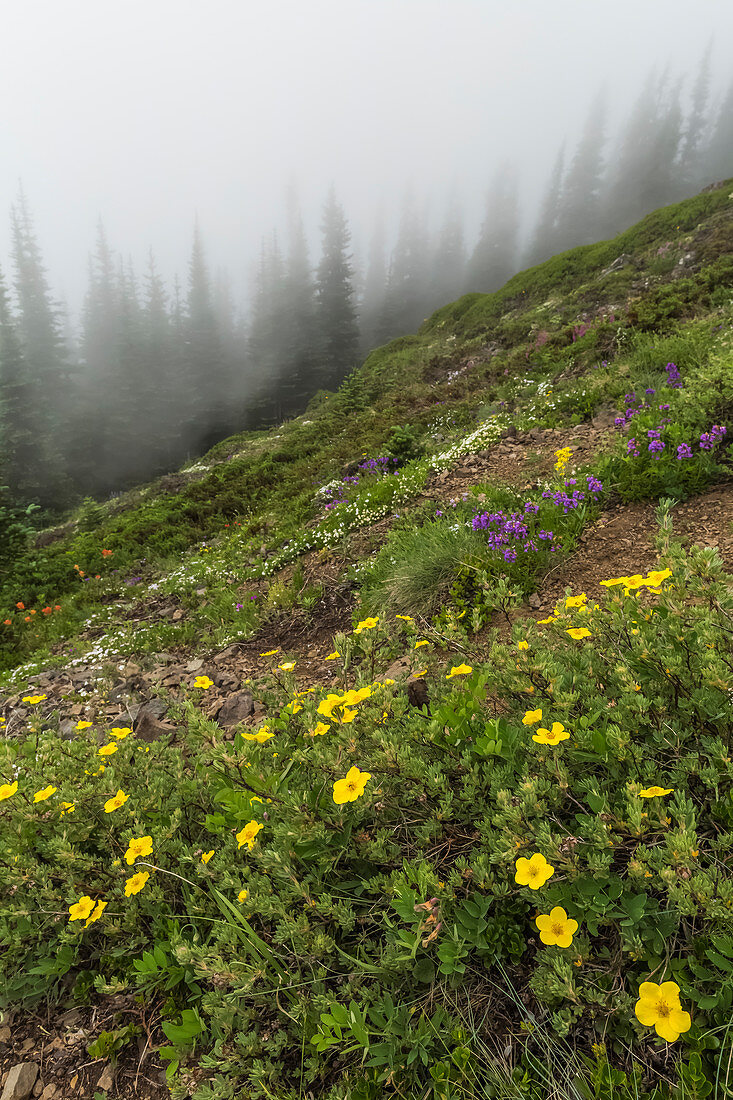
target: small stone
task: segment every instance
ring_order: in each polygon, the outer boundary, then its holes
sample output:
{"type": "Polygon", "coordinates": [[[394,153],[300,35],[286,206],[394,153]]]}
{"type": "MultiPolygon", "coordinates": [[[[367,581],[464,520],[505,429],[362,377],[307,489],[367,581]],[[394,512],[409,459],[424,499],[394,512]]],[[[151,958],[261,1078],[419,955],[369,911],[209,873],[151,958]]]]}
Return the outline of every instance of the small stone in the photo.
{"type": "Polygon", "coordinates": [[[133,731],[138,739],[147,742],[151,742],[158,739],[166,733],[171,731],[161,723],[160,719],[167,709],[166,705],[162,700],[154,699],[142,704],[133,724],[133,731]]]}
{"type": "Polygon", "coordinates": [[[0,1043],[9,1043],[11,1036],[11,1030],[9,1026],[0,1027],[0,1043]]]}
{"type": "Polygon", "coordinates": [[[50,1083],[46,1085],[41,1094],[41,1100],[52,1100],[56,1096],[58,1091],[57,1087],[54,1083],[50,1083]]]}
{"type": "Polygon", "coordinates": [[[219,708],[216,717],[218,724],[227,729],[239,724],[254,713],[253,697],[249,691],[240,691],[228,696],[219,708]]]}
{"type": "Polygon", "coordinates": [[[36,1098],[40,1097],[43,1090],[43,1084],[42,1079],[38,1078],[32,1089],[32,1096],[36,1098]]]}
{"type": "Polygon", "coordinates": [[[114,1083],[114,1073],[111,1065],[107,1063],[97,1083],[97,1088],[108,1093],[112,1088],[114,1083]]]}
{"type": "Polygon", "coordinates": [[[202,658],[196,658],[188,663],[185,667],[185,671],[191,673],[196,672],[203,667],[204,662],[202,658]]]}
{"type": "Polygon", "coordinates": [[[10,1070],[7,1077],[1,1100],[26,1100],[31,1094],[39,1072],[38,1064],[31,1062],[25,1062],[14,1065],[10,1070]]]}

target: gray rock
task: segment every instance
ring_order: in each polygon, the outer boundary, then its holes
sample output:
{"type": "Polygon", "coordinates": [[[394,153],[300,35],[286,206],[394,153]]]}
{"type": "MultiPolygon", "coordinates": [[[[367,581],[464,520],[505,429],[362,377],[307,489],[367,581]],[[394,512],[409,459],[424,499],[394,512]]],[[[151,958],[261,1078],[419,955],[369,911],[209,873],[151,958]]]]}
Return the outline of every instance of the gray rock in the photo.
{"type": "Polygon", "coordinates": [[[11,1068],[6,1081],[1,1100],[26,1100],[31,1094],[39,1073],[38,1064],[31,1062],[18,1063],[11,1068]]]}
{"type": "Polygon", "coordinates": [[[253,697],[249,691],[240,691],[226,697],[216,715],[216,721],[224,728],[230,728],[237,725],[253,715],[254,709],[253,697]]]}
{"type": "Polygon", "coordinates": [[[133,731],[140,740],[150,742],[158,739],[166,733],[170,731],[160,722],[160,718],[164,715],[167,709],[166,705],[162,700],[154,699],[143,704],[140,708],[133,724],[133,731]]]}

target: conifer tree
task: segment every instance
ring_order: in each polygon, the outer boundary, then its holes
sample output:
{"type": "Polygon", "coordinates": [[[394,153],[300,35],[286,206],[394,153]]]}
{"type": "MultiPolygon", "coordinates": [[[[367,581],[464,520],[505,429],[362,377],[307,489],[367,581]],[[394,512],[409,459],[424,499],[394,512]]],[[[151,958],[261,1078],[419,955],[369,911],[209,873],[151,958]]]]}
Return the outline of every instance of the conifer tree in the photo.
{"type": "Polygon", "coordinates": [[[466,278],[466,251],[461,210],[454,196],[449,203],[430,266],[430,281],[426,305],[428,313],[455,299],[463,292],[466,278]]]}
{"type": "Polygon", "coordinates": [[[384,343],[381,321],[387,285],[387,275],[385,251],[385,231],[383,213],[379,210],[370,241],[367,258],[367,263],[361,299],[359,307],[361,339],[360,353],[364,357],[374,348],[384,343]]]}
{"type": "Polygon", "coordinates": [[[288,194],[288,252],[283,274],[282,293],[282,348],[283,362],[277,384],[277,419],[302,413],[309,399],[318,389],[320,352],[316,313],[316,297],[315,286],[302,219],[293,189],[288,194]]]}
{"type": "Polygon", "coordinates": [[[0,486],[7,486],[13,501],[23,504],[34,500],[46,471],[38,445],[37,437],[35,403],[38,396],[30,382],[23,356],[20,340],[10,306],[8,294],[3,278],[0,273],[0,486]]]}
{"type": "Polygon", "coordinates": [[[196,449],[206,441],[210,445],[218,435],[218,426],[225,418],[227,396],[232,381],[227,376],[226,364],[212,301],[212,293],[199,225],[196,220],[189,266],[185,322],[185,385],[187,389],[187,411],[182,428],[187,441],[196,449]]]}
{"type": "Polygon", "coordinates": [[[424,215],[418,208],[413,193],[408,193],[403,205],[397,239],[390,262],[382,324],[385,338],[391,338],[415,331],[425,318],[429,289],[429,278],[430,262],[428,238],[424,215]]]}
{"type": "Polygon", "coordinates": [[[533,266],[550,257],[560,250],[559,237],[560,212],[563,205],[562,199],[565,153],[564,144],[558,151],[540,209],[532,240],[524,259],[525,266],[533,266]]]}
{"type": "Polygon", "coordinates": [[[713,183],[723,180],[733,176],[733,83],[732,81],[719,108],[704,160],[705,167],[704,176],[706,182],[713,183]]]}
{"type": "Polygon", "coordinates": [[[516,170],[509,165],[505,165],[497,171],[488,193],[484,220],[478,241],[469,264],[468,276],[469,290],[487,292],[500,288],[516,271],[517,257],[518,221],[516,170]]]}
{"type": "Polygon", "coordinates": [[[32,429],[36,440],[37,454],[33,464],[37,487],[36,500],[44,507],[54,510],[64,507],[72,497],[72,489],[66,473],[64,457],[69,451],[70,413],[73,402],[71,366],[65,358],[63,341],[57,313],[53,304],[40,251],[22,190],[11,212],[12,247],[15,270],[15,293],[18,304],[17,330],[23,355],[26,392],[33,408],[32,429]]]}
{"type": "Polygon", "coordinates": [[[325,388],[335,388],[356,364],[358,355],[359,331],[354,298],[352,255],[350,251],[351,235],[342,206],[331,188],[324,206],[321,226],[322,236],[322,253],[316,277],[317,311],[322,352],[319,384],[325,388]]]}
{"type": "Polygon", "coordinates": [[[603,160],[602,153],[605,142],[605,129],[606,107],[604,94],[599,92],[592,104],[576,152],[565,179],[557,219],[555,251],[563,251],[582,244],[591,243],[598,239],[601,220],[600,204],[603,181],[603,160]]]}
{"type": "Polygon", "coordinates": [[[680,179],[688,192],[702,185],[705,178],[705,172],[703,164],[703,154],[709,138],[709,107],[711,74],[710,65],[712,43],[709,43],[702,56],[696,79],[692,89],[690,109],[684,126],[684,137],[680,154],[680,179]]]}
{"type": "Polygon", "coordinates": [[[648,78],[627,122],[614,160],[615,170],[609,182],[604,218],[604,231],[609,235],[617,234],[654,209],[679,199],[685,189],[680,184],[678,159],[682,135],[682,119],[678,91],[664,74],[658,78],[653,72],[648,78]]]}

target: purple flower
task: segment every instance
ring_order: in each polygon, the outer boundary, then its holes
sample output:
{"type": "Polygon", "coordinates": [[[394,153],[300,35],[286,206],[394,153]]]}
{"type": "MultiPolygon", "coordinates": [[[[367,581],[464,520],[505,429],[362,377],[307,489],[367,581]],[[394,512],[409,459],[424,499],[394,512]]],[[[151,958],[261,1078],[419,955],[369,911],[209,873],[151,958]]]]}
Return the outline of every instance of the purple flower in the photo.
{"type": "Polygon", "coordinates": [[[679,460],[692,457],[692,452],[690,446],[687,444],[680,444],[677,449],[677,459],[679,460]]]}
{"type": "Polygon", "coordinates": [[[655,394],[655,392],[656,392],[654,388],[647,388],[645,391],[646,394],[650,396],[655,394]]]}
{"type": "Polygon", "coordinates": [[[638,457],[640,452],[637,447],[636,440],[635,438],[632,438],[627,441],[627,455],[638,457]]]}
{"type": "Polygon", "coordinates": [[[240,603],[237,603],[235,606],[235,610],[240,611],[238,610],[242,610],[244,605],[240,603]]]}
{"type": "Polygon", "coordinates": [[[665,449],[665,443],[658,439],[654,439],[648,444],[648,449],[652,454],[654,459],[658,460],[661,456],[661,452],[665,449]]]}

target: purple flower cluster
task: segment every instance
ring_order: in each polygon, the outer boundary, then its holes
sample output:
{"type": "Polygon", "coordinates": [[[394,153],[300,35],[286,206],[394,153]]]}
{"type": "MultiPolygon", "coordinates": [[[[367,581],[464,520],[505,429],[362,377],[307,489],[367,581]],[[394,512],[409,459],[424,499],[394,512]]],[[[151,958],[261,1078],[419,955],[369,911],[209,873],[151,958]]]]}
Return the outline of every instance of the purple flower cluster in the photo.
{"type": "Polygon", "coordinates": [[[638,457],[640,453],[638,448],[637,443],[635,438],[630,438],[627,442],[627,454],[634,457],[638,457]]]}
{"type": "Polygon", "coordinates": [[[503,511],[478,513],[472,518],[472,527],[474,531],[482,530],[488,533],[487,543],[490,549],[498,551],[507,563],[515,562],[519,552],[528,553],[539,550],[538,540],[550,543],[549,550],[553,552],[558,548],[554,541],[554,532],[541,530],[533,536],[530,531],[529,523],[525,518],[530,504],[530,512],[535,506],[527,502],[524,513],[514,512],[508,514],[503,511]]]}
{"type": "Polygon", "coordinates": [[[678,367],[672,362],[668,362],[666,366],[667,378],[667,383],[670,387],[677,388],[681,388],[683,385],[678,367]]]}
{"type": "Polygon", "coordinates": [[[542,495],[552,500],[555,505],[562,508],[564,514],[575,509],[589,496],[596,499],[602,490],[602,483],[596,478],[591,475],[586,475],[586,490],[582,491],[576,487],[577,483],[576,479],[566,479],[564,483],[565,488],[558,490],[545,490],[542,495]],[[566,491],[571,488],[571,495],[566,491]]]}
{"type": "MultiPolygon", "coordinates": [[[[543,543],[551,553],[560,548],[553,530],[533,529],[533,519],[539,511],[540,505],[531,501],[526,501],[522,510],[509,513],[502,511],[477,513],[472,520],[473,531],[487,531],[489,548],[500,553],[506,562],[515,562],[520,552],[526,554],[540,550],[543,543]]],[[[565,514],[572,509],[577,508],[587,496],[596,497],[602,490],[602,483],[591,475],[587,475],[585,491],[578,490],[576,478],[564,481],[564,489],[555,492],[548,490],[543,493],[543,497],[552,499],[553,503],[562,508],[565,514]],[[572,495],[568,494],[567,489],[572,489],[572,495]]]]}
{"type": "Polygon", "coordinates": [[[390,467],[398,463],[398,459],[384,456],[366,459],[363,463],[359,464],[358,468],[368,472],[391,473],[396,473],[398,472],[390,467]]]}
{"type": "Polygon", "coordinates": [[[702,450],[712,450],[715,445],[727,434],[727,429],[723,426],[717,425],[713,425],[709,433],[704,433],[700,436],[699,445],[702,450]]]}

